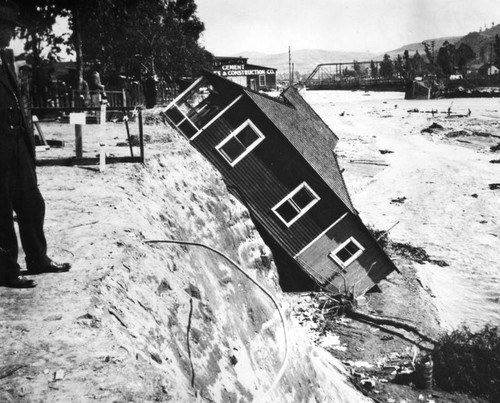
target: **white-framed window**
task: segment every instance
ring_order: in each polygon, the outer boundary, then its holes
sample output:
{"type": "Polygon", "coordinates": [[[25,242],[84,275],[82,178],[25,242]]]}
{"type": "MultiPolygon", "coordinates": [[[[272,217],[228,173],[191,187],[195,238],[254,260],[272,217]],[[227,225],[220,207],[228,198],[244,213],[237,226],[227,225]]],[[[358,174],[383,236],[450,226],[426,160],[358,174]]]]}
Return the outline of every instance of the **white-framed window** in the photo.
{"type": "Polygon", "coordinates": [[[190,139],[194,137],[201,130],[204,111],[208,105],[205,100],[209,96],[212,89],[210,85],[204,85],[206,80],[199,79],[179,97],[170,104],[165,111],[165,113],[168,118],[184,135],[190,139]]]}
{"type": "Polygon", "coordinates": [[[334,250],[330,254],[329,256],[342,267],[345,268],[359,257],[363,253],[364,247],[353,237],[351,237],[341,244],[334,250]]]}
{"type": "Polygon", "coordinates": [[[266,76],[264,75],[259,75],[259,86],[266,86],[266,76]]]}
{"type": "Polygon", "coordinates": [[[321,199],[306,182],[304,182],[296,188],[275,206],[271,209],[288,228],[295,222],[317,203],[321,199]]]}
{"type": "Polygon", "coordinates": [[[216,147],[219,153],[228,161],[231,166],[234,166],[255,148],[265,138],[261,131],[248,119],[220,143],[216,147]]]}
{"type": "Polygon", "coordinates": [[[185,104],[171,106],[166,112],[167,117],[171,120],[178,129],[188,138],[192,138],[199,130],[199,129],[187,115],[185,104]]]}

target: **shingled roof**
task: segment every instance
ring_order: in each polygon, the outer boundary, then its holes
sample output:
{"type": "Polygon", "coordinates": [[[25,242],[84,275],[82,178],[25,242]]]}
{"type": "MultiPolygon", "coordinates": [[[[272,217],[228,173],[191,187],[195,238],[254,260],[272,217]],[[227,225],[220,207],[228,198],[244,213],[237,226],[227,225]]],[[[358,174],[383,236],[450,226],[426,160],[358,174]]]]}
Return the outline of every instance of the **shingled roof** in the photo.
{"type": "Polygon", "coordinates": [[[265,96],[245,88],[243,90],[287,138],[297,150],[338,196],[355,215],[356,211],[353,206],[340,170],[334,149],[339,139],[302,97],[294,87],[291,86],[282,93],[285,103],[277,99],[265,96]]]}
{"type": "Polygon", "coordinates": [[[357,214],[349,195],[334,151],[338,138],[293,86],[288,87],[279,97],[271,97],[246,88],[205,70],[204,75],[226,91],[237,93],[244,92],[269,119],[285,136],[295,148],[343,202],[353,214],[357,214]]]}

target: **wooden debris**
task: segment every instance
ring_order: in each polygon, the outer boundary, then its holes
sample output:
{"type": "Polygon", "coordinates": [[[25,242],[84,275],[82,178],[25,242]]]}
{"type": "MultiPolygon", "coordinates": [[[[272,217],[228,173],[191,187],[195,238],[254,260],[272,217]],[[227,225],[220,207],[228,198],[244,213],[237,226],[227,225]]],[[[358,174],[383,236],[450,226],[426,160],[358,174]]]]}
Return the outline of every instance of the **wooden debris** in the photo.
{"type": "Polygon", "coordinates": [[[370,160],[351,160],[353,159],[349,160],[350,163],[361,164],[373,165],[382,166],[389,166],[389,164],[378,161],[370,160]]]}
{"type": "Polygon", "coordinates": [[[117,312],[110,308],[109,307],[108,311],[111,315],[115,317],[123,327],[128,328],[127,324],[125,322],[117,312]]]}
{"type": "Polygon", "coordinates": [[[436,132],[437,131],[445,129],[441,125],[436,123],[432,123],[429,127],[422,130],[421,129],[421,133],[428,133],[432,134],[436,132]]]}
{"type": "Polygon", "coordinates": [[[403,204],[407,198],[403,196],[404,197],[400,197],[393,199],[392,198],[390,204],[403,204]]]}
{"type": "Polygon", "coordinates": [[[27,365],[15,364],[9,364],[11,365],[7,365],[0,367],[0,379],[6,378],[7,377],[13,374],[19,370],[20,369],[26,366],[27,365]]]}
{"type": "Polygon", "coordinates": [[[58,148],[62,148],[65,146],[65,142],[61,140],[49,139],[50,140],[46,140],[46,144],[51,147],[58,148]]]}
{"type": "Polygon", "coordinates": [[[427,335],[422,332],[416,327],[408,323],[397,320],[390,318],[378,316],[360,312],[355,309],[351,306],[346,312],[346,314],[354,319],[360,319],[367,322],[383,325],[391,326],[411,332],[415,334],[425,341],[435,344],[437,344],[437,340],[427,335]]]}
{"type": "Polygon", "coordinates": [[[65,376],[65,371],[63,369],[59,369],[54,373],[53,380],[54,381],[62,380],[65,376]]]}

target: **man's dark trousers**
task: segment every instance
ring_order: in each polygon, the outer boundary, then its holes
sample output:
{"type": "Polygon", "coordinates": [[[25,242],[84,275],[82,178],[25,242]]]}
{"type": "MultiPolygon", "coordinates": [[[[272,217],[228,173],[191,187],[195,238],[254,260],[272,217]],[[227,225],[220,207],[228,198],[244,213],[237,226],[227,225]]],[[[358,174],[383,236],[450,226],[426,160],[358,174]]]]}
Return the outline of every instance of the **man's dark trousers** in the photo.
{"type": "Polygon", "coordinates": [[[27,132],[23,132],[24,128],[20,127],[18,133],[0,134],[0,279],[14,279],[19,275],[20,267],[17,262],[18,254],[18,247],[13,212],[16,212],[21,241],[25,252],[27,261],[33,261],[42,264],[47,261],[47,245],[43,229],[45,210],[45,202],[38,188],[34,162],[26,141],[27,132]]]}

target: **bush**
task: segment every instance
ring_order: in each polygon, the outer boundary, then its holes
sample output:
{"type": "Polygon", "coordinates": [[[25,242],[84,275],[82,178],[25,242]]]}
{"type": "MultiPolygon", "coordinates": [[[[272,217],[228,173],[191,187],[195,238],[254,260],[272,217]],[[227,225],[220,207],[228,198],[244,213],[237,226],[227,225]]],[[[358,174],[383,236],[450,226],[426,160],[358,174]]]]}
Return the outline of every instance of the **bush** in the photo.
{"type": "Polygon", "coordinates": [[[389,234],[385,231],[378,230],[368,225],[367,228],[371,235],[386,252],[389,246],[390,242],[388,235],[389,234]]]}
{"type": "Polygon", "coordinates": [[[144,109],[142,112],[143,120],[143,124],[146,125],[162,125],[166,123],[164,114],[163,113],[163,109],[165,108],[156,107],[152,109],[144,109]]]}
{"type": "Polygon", "coordinates": [[[486,325],[483,329],[475,333],[471,332],[469,328],[465,327],[447,334],[441,337],[433,352],[434,370],[434,378],[436,385],[444,390],[470,393],[480,396],[484,396],[496,402],[500,402],[500,336],[498,327],[486,325]]]}

